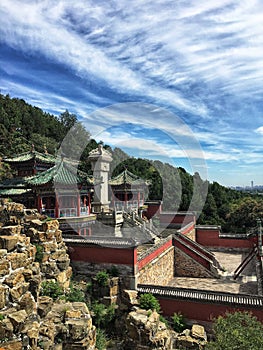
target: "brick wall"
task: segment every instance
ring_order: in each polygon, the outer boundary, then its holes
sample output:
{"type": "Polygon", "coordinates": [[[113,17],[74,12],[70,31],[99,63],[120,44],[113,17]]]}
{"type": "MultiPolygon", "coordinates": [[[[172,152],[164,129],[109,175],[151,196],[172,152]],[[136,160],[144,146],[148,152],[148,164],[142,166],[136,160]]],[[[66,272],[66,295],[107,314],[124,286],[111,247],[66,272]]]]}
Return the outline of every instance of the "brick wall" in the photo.
{"type": "Polygon", "coordinates": [[[137,281],[139,283],[147,284],[147,283],[159,285],[167,285],[170,280],[174,277],[174,247],[172,246],[167,249],[168,250],[163,251],[160,255],[146,265],[139,271],[137,281]]]}
{"type": "Polygon", "coordinates": [[[175,260],[174,258],[175,274],[176,276],[187,277],[196,277],[211,278],[211,274],[205,267],[200,264],[195,260],[186,254],[181,250],[177,248],[175,248],[175,260]]]}

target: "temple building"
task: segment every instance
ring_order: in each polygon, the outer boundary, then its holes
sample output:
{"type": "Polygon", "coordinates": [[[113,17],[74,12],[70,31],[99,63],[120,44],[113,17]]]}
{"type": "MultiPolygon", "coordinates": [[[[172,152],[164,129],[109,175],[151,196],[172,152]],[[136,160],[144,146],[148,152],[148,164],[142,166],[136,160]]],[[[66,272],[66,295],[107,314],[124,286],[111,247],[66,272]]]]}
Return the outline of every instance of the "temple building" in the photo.
{"type": "Polygon", "coordinates": [[[126,169],[124,171],[115,177],[111,178],[109,181],[110,190],[111,194],[111,207],[117,210],[123,210],[128,211],[137,210],[143,206],[145,198],[145,194],[150,183],[147,181],[135,175],[126,169]]]}
{"type": "Polygon", "coordinates": [[[36,208],[40,213],[59,220],[61,229],[65,232],[74,232],[80,235],[91,235],[91,225],[95,223],[96,219],[101,220],[112,221],[115,225],[123,222],[122,212],[137,212],[143,206],[149,183],[135,175],[126,169],[120,174],[113,178],[109,179],[110,164],[112,160],[112,154],[100,145],[97,149],[90,151],[88,159],[91,163],[93,172],[92,178],[78,169],[78,163],[61,156],[55,157],[47,153],[40,153],[33,150],[12,158],[4,159],[12,168],[15,174],[13,178],[4,180],[0,185],[0,197],[9,198],[17,202],[24,204],[26,208],[36,208]]]}
{"type": "Polygon", "coordinates": [[[63,157],[55,157],[46,154],[42,154],[33,150],[19,156],[9,159],[3,160],[11,165],[16,174],[14,178],[3,181],[0,185],[0,196],[10,198],[15,201],[22,203],[28,208],[35,208],[41,213],[53,218],[57,218],[63,231],[75,231],[79,234],[85,235],[90,233],[89,226],[95,221],[96,216],[91,214],[91,197],[93,193],[93,179],[83,172],[77,169],[77,165],[73,162],[63,157]]]}

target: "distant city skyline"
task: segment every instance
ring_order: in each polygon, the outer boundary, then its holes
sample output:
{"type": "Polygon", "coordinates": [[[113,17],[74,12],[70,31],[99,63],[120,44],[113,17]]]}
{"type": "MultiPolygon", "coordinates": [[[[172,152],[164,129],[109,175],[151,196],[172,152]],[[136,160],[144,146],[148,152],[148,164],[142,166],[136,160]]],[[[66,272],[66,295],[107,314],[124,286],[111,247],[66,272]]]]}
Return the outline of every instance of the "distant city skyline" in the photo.
{"type": "Polygon", "coordinates": [[[254,180],[254,186],[263,183],[263,32],[263,3],[258,0],[243,2],[235,0],[196,1],[192,0],[174,1],[167,0],[153,1],[113,1],[91,0],[59,1],[2,0],[0,8],[1,25],[0,30],[0,93],[20,98],[51,113],[58,115],[66,110],[77,115],[97,141],[101,140],[114,147],[119,147],[132,156],[151,159],[158,159],[184,168],[192,174],[200,167],[201,176],[226,186],[247,186],[254,180]],[[141,105],[141,111],[137,108],[135,116],[134,104],[141,105]]]}

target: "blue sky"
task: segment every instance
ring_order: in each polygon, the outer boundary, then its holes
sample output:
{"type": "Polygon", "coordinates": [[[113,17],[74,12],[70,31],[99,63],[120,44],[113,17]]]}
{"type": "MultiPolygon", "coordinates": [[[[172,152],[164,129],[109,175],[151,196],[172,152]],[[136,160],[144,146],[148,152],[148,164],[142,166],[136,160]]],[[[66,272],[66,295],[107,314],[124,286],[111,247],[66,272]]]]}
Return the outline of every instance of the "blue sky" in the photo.
{"type": "Polygon", "coordinates": [[[0,29],[0,85],[1,93],[20,98],[51,113],[58,115],[67,109],[78,116],[95,138],[113,146],[121,147],[130,155],[153,159],[160,159],[176,166],[183,166],[191,173],[198,170],[203,178],[226,185],[249,185],[253,179],[254,185],[263,184],[263,5],[261,0],[238,1],[230,0],[199,1],[189,0],[170,1],[126,0],[107,1],[91,0],[45,1],[1,0],[0,11],[1,24],[0,29]]]}

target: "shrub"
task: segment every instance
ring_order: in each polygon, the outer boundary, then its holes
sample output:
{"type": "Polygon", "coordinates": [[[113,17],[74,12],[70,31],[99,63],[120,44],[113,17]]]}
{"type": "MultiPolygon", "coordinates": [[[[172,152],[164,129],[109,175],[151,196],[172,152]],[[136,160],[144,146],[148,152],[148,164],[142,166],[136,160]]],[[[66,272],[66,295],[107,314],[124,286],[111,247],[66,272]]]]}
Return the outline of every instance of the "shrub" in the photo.
{"type": "Polygon", "coordinates": [[[43,283],[42,281],[40,294],[44,296],[48,296],[52,298],[54,300],[58,299],[60,296],[64,295],[64,292],[62,288],[59,284],[58,282],[54,281],[50,280],[52,281],[44,281],[43,283]]]}
{"type": "Polygon", "coordinates": [[[71,285],[70,287],[70,291],[66,294],[66,300],[70,302],[85,302],[85,294],[82,290],[75,287],[71,285]]]}
{"type": "Polygon", "coordinates": [[[98,327],[107,328],[112,321],[114,320],[115,316],[115,304],[110,305],[107,307],[103,304],[96,301],[91,305],[91,309],[93,314],[93,320],[94,324],[98,327]]]}
{"type": "Polygon", "coordinates": [[[161,314],[159,320],[165,324],[167,328],[169,328],[169,324],[168,320],[163,316],[161,314]]]}
{"type": "Polygon", "coordinates": [[[44,249],[42,245],[37,244],[35,245],[36,249],[35,261],[38,262],[42,262],[44,253],[44,249]]]}
{"type": "Polygon", "coordinates": [[[112,267],[106,272],[108,272],[110,276],[114,277],[118,277],[119,276],[119,272],[118,268],[114,265],[110,266],[112,267]]]}
{"type": "Polygon", "coordinates": [[[101,271],[96,274],[96,279],[98,283],[101,287],[103,287],[107,286],[109,277],[109,274],[105,271],[101,271]]]}
{"type": "Polygon", "coordinates": [[[184,317],[179,311],[178,313],[174,313],[172,317],[172,326],[173,328],[176,332],[181,333],[186,327],[186,325],[184,317]]]}
{"type": "Polygon", "coordinates": [[[1,314],[0,315],[0,321],[4,320],[5,319],[5,315],[1,314]]]}
{"type": "Polygon", "coordinates": [[[107,309],[105,305],[96,301],[91,306],[92,311],[93,315],[93,319],[94,323],[97,327],[100,327],[103,322],[105,318],[107,313],[107,309]]]}
{"type": "Polygon", "coordinates": [[[160,305],[158,300],[150,293],[144,293],[146,294],[142,294],[139,299],[139,304],[140,308],[148,310],[150,309],[152,310],[156,310],[158,313],[160,310],[160,305]]]}
{"type": "Polygon", "coordinates": [[[96,347],[98,350],[102,350],[106,349],[106,347],[107,339],[104,331],[99,328],[97,328],[96,333],[96,347]]]}

